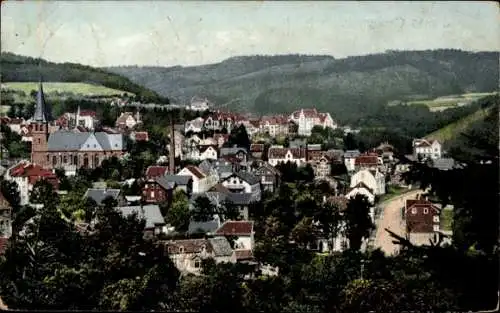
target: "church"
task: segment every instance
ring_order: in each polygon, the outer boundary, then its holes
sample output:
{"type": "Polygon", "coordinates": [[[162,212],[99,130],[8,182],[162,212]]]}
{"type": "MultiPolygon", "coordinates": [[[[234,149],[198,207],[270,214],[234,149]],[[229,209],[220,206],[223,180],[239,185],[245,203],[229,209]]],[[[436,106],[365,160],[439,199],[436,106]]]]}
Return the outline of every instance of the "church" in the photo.
{"type": "Polygon", "coordinates": [[[77,168],[95,168],[100,165],[103,160],[114,156],[118,157],[124,155],[126,148],[124,138],[122,134],[109,134],[105,132],[79,132],[71,130],[57,130],[53,132],[49,132],[49,125],[53,120],[51,107],[45,100],[42,83],[40,82],[36,100],[35,111],[32,124],[32,137],[31,160],[34,163],[48,169],[63,168],[67,174],[76,172],[77,168]]]}

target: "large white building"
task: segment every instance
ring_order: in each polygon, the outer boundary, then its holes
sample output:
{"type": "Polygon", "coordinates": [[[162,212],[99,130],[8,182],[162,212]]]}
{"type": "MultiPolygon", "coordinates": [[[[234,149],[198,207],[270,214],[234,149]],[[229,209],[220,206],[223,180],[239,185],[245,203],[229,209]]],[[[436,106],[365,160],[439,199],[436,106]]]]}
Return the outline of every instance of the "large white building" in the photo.
{"type": "Polygon", "coordinates": [[[425,159],[440,159],[442,155],[442,148],[440,143],[436,140],[431,140],[431,141],[424,139],[413,139],[413,151],[414,157],[418,158],[419,156],[425,159]]]}
{"type": "Polygon", "coordinates": [[[311,136],[311,131],[314,126],[320,126],[324,128],[329,127],[334,129],[338,126],[333,120],[329,113],[318,113],[316,109],[304,109],[298,110],[294,112],[290,115],[289,119],[298,125],[298,129],[297,134],[303,136],[311,136]]]}

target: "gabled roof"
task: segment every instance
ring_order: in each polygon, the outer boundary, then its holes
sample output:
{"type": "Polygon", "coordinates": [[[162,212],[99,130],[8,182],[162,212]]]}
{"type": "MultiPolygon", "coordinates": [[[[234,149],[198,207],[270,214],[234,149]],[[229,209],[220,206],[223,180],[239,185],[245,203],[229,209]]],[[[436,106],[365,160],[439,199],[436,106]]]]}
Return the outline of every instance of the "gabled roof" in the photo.
{"type": "Polygon", "coordinates": [[[153,177],[164,176],[168,171],[168,167],[166,166],[149,166],[146,171],[146,174],[144,174],[148,177],[153,177]]]}
{"type": "Polygon", "coordinates": [[[48,141],[48,151],[68,151],[91,150],[93,151],[100,148],[105,151],[122,151],[124,148],[123,134],[109,134],[105,132],[83,132],[81,133],[69,131],[57,131],[50,134],[48,141]],[[90,140],[94,140],[95,137],[95,147],[89,144],[85,144],[90,140]]]}
{"type": "Polygon", "coordinates": [[[363,155],[355,158],[355,165],[370,165],[368,166],[378,165],[378,157],[376,156],[367,155],[363,155]]]}
{"type": "Polygon", "coordinates": [[[223,156],[228,156],[235,155],[240,152],[242,152],[246,154],[248,153],[247,149],[242,147],[224,147],[220,149],[220,155],[223,156]]]}
{"type": "Polygon", "coordinates": [[[260,181],[260,179],[254,175],[250,173],[244,172],[236,172],[232,174],[224,179],[225,180],[229,178],[230,177],[235,176],[246,182],[251,185],[258,184],[260,181]]]}
{"type": "Polygon", "coordinates": [[[121,193],[121,189],[116,189],[96,188],[89,188],[84,195],[84,199],[89,198],[93,200],[98,204],[96,205],[102,205],[104,200],[109,197],[113,198],[114,200],[118,199],[121,193]]]}
{"type": "Polygon", "coordinates": [[[205,177],[206,176],[197,166],[191,165],[187,165],[185,168],[195,176],[200,179],[205,177]]]}
{"type": "Polygon", "coordinates": [[[436,206],[431,202],[425,199],[407,199],[405,205],[405,212],[407,212],[413,207],[426,207],[435,210],[436,213],[439,213],[440,211],[438,207],[436,206]]]}
{"type": "Polygon", "coordinates": [[[220,235],[227,236],[225,235],[244,236],[251,236],[253,233],[253,222],[251,221],[227,221],[216,231],[215,235],[220,235]]]}
{"type": "Polygon", "coordinates": [[[264,150],[264,144],[251,144],[250,147],[250,151],[253,152],[257,153],[258,152],[263,152],[264,150]]]}
{"type": "Polygon", "coordinates": [[[255,194],[249,193],[238,193],[230,192],[226,194],[226,196],[225,200],[230,203],[236,205],[243,205],[243,206],[251,204],[252,202],[256,202],[260,199],[255,194]]]}
{"type": "Polygon", "coordinates": [[[207,239],[184,239],[182,240],[172,240],[165,242],[168,249],[168,254],[184,254],[182,253],[190,254],[201,253],[205,248],[207,252],[211,252],[211,248],[212,248],[207,239]]]}
{"type": "Polygon", "coordinates": [[[179,186],[184,186],[188,185],[189,181],[192,181],[192,177],[187,175],[166,175],[163,177],[166,181],[171,182],[172,182],[178,185],[179,186]]]}
{"type": "Polygon", "coordinates": [[[268,153],[269,159],[284,159],[287,153],[289,152],[293,155],[291,156],[296,159],[305,158],[306,154],[306,149],[300,148],[286,148],[276,147],[273,147],[269,148],[268,153]]]}
{"type": "Polygon", "coordinates": [[[160,209],[158,205],[146,205],[142,206],[127,206],[117,207],[117,210],[121,212],[125,216],[129,216],[137,212],[138,218],[144,218],[146,221],[145,229],[149,229],[153,228],[157,225],[165,225],[165,221],[161,213],[160,209]]]}
{"type": "Polygon", "coordinates": [[[253,260],[254,258],[252,250],[234,250],[234,254],[237,261],[240,261],[253,260]]]}
{"type": "Polygon", "coordinates": [[[160,176],[155,178],[155,182],[164,189],[167,190],[171,190],[175,188],[176,184],[177,183],[167,180],[164,176],[160,176]]]}
{"type": "Polygon", "coordinates": [[[281,176],[281,172],[273,166],[266,162],[264,162],[260,167],[256,169],[256,171],[260,171],[262,169],[266,169],[270,171],[276,175],[277,175],[281,176]]]}
{"type": "Polygon", "coordinates": [[[229,242],[225,237],[217,237],[215,238],[209,238],[208,240],[212,248],[213,253],[215,257],[230,256],[232,255],[233,251],[229,242]]]}
{"type": "Polygon", "coordinates": [[[205,175],[209,175],[210,173],[214,168],[213,164],[208,159],[204,159],[198,166],[198,167],[205,175]]]}
{"type": "Polygon", "coordinates": [[[358,150],[346,150],[344,154],[344,158],[354,158],[360,155],[360,151],[358,150]]]}
{"type": "Polygon", "coordinates": [[[367,190],[372,194],[374,194],[374,190],[373,189],[369,187],[361,181],[359,183],[354,186],[355,187],[350,188],[349,192],[357,188],[363,188],[367,190]]]}

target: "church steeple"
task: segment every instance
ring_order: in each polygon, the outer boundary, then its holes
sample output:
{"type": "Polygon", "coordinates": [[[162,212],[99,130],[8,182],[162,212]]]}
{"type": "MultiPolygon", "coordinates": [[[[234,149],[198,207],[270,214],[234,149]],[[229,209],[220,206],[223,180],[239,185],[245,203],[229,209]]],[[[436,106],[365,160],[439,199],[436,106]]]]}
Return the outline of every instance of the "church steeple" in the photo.
{"type": "Polygon", "coordinates": [[[42,123],[47,123],[51,121],[52,120],[51,109],[49,105],[45,102],[44,92],[43,91],[42,81],[40,78],[39,84],[38,93],[37,91],[36,100],[35,111],[33,119],[35,122],[42,123]]]}

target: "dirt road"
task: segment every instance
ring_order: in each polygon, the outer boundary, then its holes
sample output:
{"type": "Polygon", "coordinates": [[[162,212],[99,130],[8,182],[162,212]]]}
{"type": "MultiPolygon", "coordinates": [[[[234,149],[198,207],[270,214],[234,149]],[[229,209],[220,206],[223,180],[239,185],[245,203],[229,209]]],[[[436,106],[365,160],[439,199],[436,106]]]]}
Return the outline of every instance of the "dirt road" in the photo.
{"type": "Polygon", "coordinates": [[[373,243],[373,249],[380,248],[386,255],[391,255],[397,252],[400,247],[397,245],[393,244],[392,239],[387,231],[385,231],[386,228],[399,235],[404,236],[405,229],[404,222],[402,218],[401,209],[404,206],[406,199],[414,199],[418,194],[424,192],[421,190],[414,190],[380,204],[382,211],[381,215],[375,223],[376,225],[376,230],[375,239],[373,243]]]}

